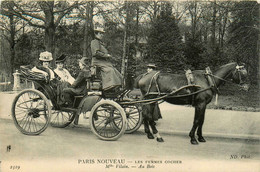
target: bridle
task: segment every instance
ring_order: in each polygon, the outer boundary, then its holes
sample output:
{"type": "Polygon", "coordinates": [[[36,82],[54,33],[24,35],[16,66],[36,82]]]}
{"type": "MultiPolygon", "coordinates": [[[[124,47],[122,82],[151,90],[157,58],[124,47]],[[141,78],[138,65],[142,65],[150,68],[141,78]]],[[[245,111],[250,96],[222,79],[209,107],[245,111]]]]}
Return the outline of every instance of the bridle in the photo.
{"type": "Polygon", "coordinates": [[[238,84],[241,85],[246,83],[246,81],[243,81],[242,76],[242,72],[246,69],[244,68],[246,67],[242,66],[237,65],[235,69],[235,71],[231,71],[228,75],[225,76],[225,78],[222,78],[212,74],[213,73],[208,73],[206,74],[212,76],[212,77],[220,80],[225,82],[232,83],[234,83],[226,79],[230,77],[231,74],[233,79],[237,73],[238,74],[239,82],[238,84]]]}

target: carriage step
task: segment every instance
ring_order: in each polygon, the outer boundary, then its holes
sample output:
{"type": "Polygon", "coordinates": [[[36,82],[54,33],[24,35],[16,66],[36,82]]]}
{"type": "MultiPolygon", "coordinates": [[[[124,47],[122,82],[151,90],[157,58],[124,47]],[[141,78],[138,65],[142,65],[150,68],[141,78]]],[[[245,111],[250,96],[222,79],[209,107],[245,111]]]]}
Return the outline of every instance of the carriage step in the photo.
{"type": "Polygon", "coordinates": [[[77,108],[63,107],[59,108],[63,111],[68,112],[77,112],[77,108]]]}

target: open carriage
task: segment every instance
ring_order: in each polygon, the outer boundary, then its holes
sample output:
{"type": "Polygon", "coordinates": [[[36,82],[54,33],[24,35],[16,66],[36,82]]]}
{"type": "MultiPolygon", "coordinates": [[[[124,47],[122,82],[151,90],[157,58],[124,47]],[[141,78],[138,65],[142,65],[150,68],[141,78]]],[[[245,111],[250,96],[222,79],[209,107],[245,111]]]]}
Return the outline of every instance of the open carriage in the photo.
{"type": "Polygon", "coordinates": [[[85,95],[75,96],[74,99],[73,107],[63,107],[58,104],[56,90],[52,85],[48,78],[40,73],[33,72],[26,66],[22,66],[21,69],[22,76],[28,80],[33,82],[34,88],[21,91],[15,98],[12,107],[12,116],[15,124],[19,131],[27,135],[38,135],[43,132],[47,128],[49,124],[54,127],[64,128],[70,124],[75,120],[78,120],[77,116],[84,115],[84,118],[89,119],[89,122],[91,129],[96,136],[103,140],[116,140],[125,133],[131,133],[139,129],[142,123],[142,118],[139,106],[138,104],[130,103],[124,103],[133,101],[127,96],[130,91],[127,90],[109,95],[103,92],[100,86],[101,81],[96,76],[92,76],[88,81],[88,93],[85,95]]]}
{"type": "MultiPolygon", "coordinates": [[[[23,133],[29,135],[36,135],[42,133],[47,127],[49,123],[55,127],[67,127],[78,115],[85,114],[90,111],[89,122],[92,130],[100,139],[107,140],[116,140],[124,133],[131,133],[138,130],[143,120],[146,128],[147,119],[141,115],[139,104],[150,104],[162,100],[174,104],[185,105],[189,104],[195,107],[195,116],[193,126],[189,134],[192,144],[198,144],[194,134],[196,130],[199,142],[206,142],[202,135],[202,126],[204,122],[205,111],[207,104],[212,100],[214,93],[218,92],[218,87],[225,82],[229,82],[238,84],[240,88],[246,91],[250,88],[247,82],[247,72],[244,66],[240,66],[234,62],[221,66],[213,74],[209,68],[205,70],[196,70],[191,73],[181,74],[158,73],[146,75],[141,75],[137,77],[135,82],[136,88],[140,88],[144,98],[143,100],[130,99],[128,96],[129,91],[117,92],[109,95],[104,93],[98,85],[96,88],[92,87],[101,82],[95,75],[91,78],[87,87],[89,91],[87,95],[83,95],[74,97],[74,103],[73,107],[61,107],[57,104],[55,90],[51,85],[48,79],[41,75],[32,72],[26,68],[21,68],[22,75],[34,83],[37,89],[32,89],[24,90],[17,95],[13,103],[12,110],[12,114],[16,127],[23,133]],[[231,78],[231,81],[226,80],[231,78]]],[[[154,123],[151,128],[156,129],[154,123]]]]}

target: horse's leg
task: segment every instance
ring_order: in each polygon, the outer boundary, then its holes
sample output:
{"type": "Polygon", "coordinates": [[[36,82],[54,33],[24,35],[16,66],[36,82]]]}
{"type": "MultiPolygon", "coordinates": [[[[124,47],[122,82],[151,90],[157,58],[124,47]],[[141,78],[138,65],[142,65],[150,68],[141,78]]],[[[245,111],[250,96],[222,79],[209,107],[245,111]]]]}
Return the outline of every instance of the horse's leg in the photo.
{"type": "Polygon", "coordinates": [[[152,129],[154,135],[155,133],[157,138],[156,140],[159,142],[164,142],[163,138],[161,137],[155,125],[156,125],[155,121],[151,120],[150,122],[149,120],[149,123],[152,129]]]}
{"type": "Polygon", "coordinates": [[[204,110],[203,110],[201,115],[199,119],[199,124],[197,132],[198,137],[198,141],[201,142],[206,142],[206,141],[202,135],[202,129],[205,117],[205,114],[206,106],[204,110]]]}
{"type": "Polygon", "coordinates": [[[152,133],[150,131],[149,125],[149,121],[145,118],[143,119],[144,123],[144,128],[145,132],[147,135],[148,139],[154,139],[154,137],[152,133]]]}
{"type": "Polygon", "coordinates": [[[190,138],[191,138],[190,143],[191,141],[191,144],[197,145],[198,143],[195,137],[195,132],[199,124],[199,118],[204,114],[205,110],[205,105],[203,104],[199,104],[195,106],[195,114],[194,119],[193,126],[189,134],[190,138]]]}

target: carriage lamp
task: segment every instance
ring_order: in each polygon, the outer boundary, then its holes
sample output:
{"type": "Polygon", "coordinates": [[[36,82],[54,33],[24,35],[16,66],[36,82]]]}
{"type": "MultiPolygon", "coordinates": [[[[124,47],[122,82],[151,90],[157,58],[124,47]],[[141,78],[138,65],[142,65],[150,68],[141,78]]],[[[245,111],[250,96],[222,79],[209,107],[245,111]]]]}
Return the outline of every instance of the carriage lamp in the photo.
{"type": "Polygon", "coordinates": [[[21,75],[18,71],[17,69],[15,73],[13,73],[14,79],[13,91],[17,91],[21,90],[20,81],[20,75],[21,75]]]}

